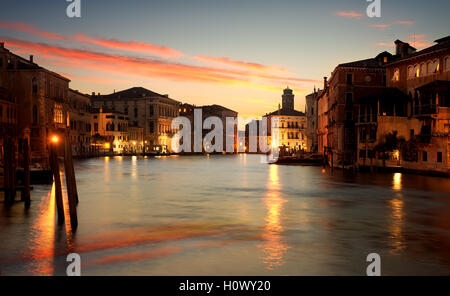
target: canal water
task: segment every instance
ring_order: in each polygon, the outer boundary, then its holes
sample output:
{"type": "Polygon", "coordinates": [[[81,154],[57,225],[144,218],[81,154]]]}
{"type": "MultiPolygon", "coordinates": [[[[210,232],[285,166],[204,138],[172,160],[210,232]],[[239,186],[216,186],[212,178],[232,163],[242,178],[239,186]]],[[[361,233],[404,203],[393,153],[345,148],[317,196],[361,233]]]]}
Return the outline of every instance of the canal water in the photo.
{"type": "Polygon", "coordinates": [[[94,159],[76,162],[76,170],[80,203],[78,207],[79,228],[73,235],[68,224],[58,227],[56,220],[53,186],[34,186],[31,210],[25,212],[20,202],[8,209],[0,203],[0,271],[2,275],[64,275],[66,271],[66,255],[73,252],[81,254],[82,275],[365,275],[367,266],[366,258],[369,253],[378,253],[381,257],[381,270],[383,275],[450,275],[450,179],[400,174],[371,174],[324,170],[320,167],[280,166],[264,164],[258,155],[236,155],[231,156],[198,156],[150,158],[122,157],[94,159]]]}

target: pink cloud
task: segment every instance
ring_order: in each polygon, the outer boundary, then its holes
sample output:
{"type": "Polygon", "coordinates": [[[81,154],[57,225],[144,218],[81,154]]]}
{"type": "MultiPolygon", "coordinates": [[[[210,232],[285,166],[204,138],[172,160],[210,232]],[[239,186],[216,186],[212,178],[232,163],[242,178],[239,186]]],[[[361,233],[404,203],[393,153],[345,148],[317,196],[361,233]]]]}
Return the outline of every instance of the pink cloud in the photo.
{"type": "Polygon", "coordinates": [[[390,26],[389,24],[373,24],[369,26],[375,28],[382,30],[384,30],[390,26]]]}
{"type": "Polygon", "coordinates": [[[335,13],[335,15],[347,18],[358,19],[362,18],[363,16],[363,14],[355,11],[339,11],[335,13]]]}
{"type": "Polygon", "coordinates": [[[209,67],[203,67],[148,58],[142,58],[113,54],[96,52],[85,50],[65,48],[41,43],[37,43],[13,39],[7,39],[7,46],[13,47],[20,53],[31,52],[38,56],[53,60],[53,63],[59,63],[59,65],[67,68],[86,69],[109,73],[115,73],[121,75],[131,75],[149,78],[163,78],[176,81],[184,81],[242,85],[259,88],[263,88],[272,89],[272,83],[277,84],[289,82],[303,83],[314,82],[318,82],[314,80],[287,76],[281,76],[255,73],[246,71],[209,67]]]}
{"type": "Polygon", "coordinates": [[[414,40],[414,39],[418,40],[422,40],[425,39],[426,36],[422,34],[423,35],[418,34],[420,35],[412,35],[411,34],[410,39],[414,40]]]}
{"type": "Polygon", "coordinates": [[[230,59],[226,57],[219,57],[199,56],[198,56],[193,57],[197,60],[204,62],[211,63],[215,63],[227,65],[232,66],[239,67],[252,70],[257,70],[268,71],[272,70],[279,71],[286,71],[286,69],[281,67],[275,66],[269,66],[261,64],[230,59]]]}
{"type": "Polygon", "coordinates": [[[145,53],[159,56],[165,58],[178,58],[184,56],[182,52],[166,46],[162,46],[136,41],[122,41],[115,39],[111,39],[95,38],[81,34],[77,34],[74,38],[76,40],[83,43],[87,43],[96,45],[108,48],[121,50],[125,51],[145,53]]]}
{"type": "Polygon", "coordinates": [[[38,35],[47,38],[61,40],[68,40],[70,39],[59,34],[49,32],[40,30],[34,26],[23,23],[15,22],[0,22],[0,28],[2,28],[15,31],[19,31],[35,35],[38,35]]]}
{"type": "Polygon", "coordinates": [[[409,20],[400,20],[398,21],[397,21],[393,24],[404,25],[410,26],[414,24],[414,22],[409,20]]]}

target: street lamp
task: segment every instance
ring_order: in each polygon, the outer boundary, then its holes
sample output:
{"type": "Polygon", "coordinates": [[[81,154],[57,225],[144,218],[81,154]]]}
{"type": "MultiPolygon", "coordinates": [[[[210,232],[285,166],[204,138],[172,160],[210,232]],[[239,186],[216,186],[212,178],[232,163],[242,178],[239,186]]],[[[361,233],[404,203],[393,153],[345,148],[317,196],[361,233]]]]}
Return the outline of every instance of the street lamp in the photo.
{"type": "Polygon", "coordinates": [[[59,137],[57,135],[53,135],[50,140],[52,140],[50,141],[54,144],[57,144],[59,141],[59,137]]]}

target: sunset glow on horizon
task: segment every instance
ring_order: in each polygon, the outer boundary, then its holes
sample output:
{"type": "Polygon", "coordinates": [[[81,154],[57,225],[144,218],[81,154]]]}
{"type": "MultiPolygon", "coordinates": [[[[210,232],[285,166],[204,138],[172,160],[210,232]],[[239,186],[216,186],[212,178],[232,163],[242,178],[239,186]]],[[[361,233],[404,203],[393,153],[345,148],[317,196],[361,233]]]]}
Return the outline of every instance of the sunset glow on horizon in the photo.
{"type": "Polygon", "coordinates": [[[281,100],[282,90],[287,86],[294,90],[296,97],[295,108],[304,112],[304,97],[316,88],[323,88],[323,76],[329,76],[337,64],[354,60],[369,58],[393,45],[393,41],[398,38],[411,43],[419,49],[431,45],[432,41],[447,34],[431,28],[447,28],[449,20],[436,17],[426,19],[422,14],[440,14],[439,7],[427,12],[421,11],[419,2],[406,14],[395,4],[382,2],[384,15],[380,20],[368,18],[365,14],[366,3],[353,1],[318,3],[306,1],[279,3],[246,1],[227,5],[223,2],[194,1],[189,5],[179,2],[175,5],[142,1],[133,8],[120,1],[97,1],[93,3],[83,2],[83,16],[76,21],[65,16],[65,1],[43,1],[38,4],[32,1],[23,1],[28,6],[39,6],[44,15],[20,14],[20,5],[10,4],[10,11],[0,12],[0,39],[9,50],[26,58],[32,54],[36,63],[71,79],[70,88],[89,94],[93,92],[107,94],[137,86],[141,86],[183,102],[199,105],[218,104],[234,110],[244,117],[259,117],[276,109],[281,100]],[[416,31],[420,20],[427,19],[437,24],[420,24],[421,31],[416,31]],[[439,23],[447,21],[447,26],[439,23]]]}

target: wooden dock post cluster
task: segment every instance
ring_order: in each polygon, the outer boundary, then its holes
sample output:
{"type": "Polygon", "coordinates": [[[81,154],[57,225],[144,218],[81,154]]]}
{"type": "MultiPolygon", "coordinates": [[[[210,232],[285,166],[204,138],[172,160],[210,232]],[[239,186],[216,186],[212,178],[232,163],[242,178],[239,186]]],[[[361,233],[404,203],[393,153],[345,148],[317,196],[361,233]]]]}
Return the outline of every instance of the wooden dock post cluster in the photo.
{"type": "MultiPolygon", "coordinates": [[[[76,230],[77,226],[78,226],[77,211],[76,207],[78,203],[78,197],[72,154],[69,138],[66,136],[64,139],[64,167],[66,182],[70,221],[72,230],[76,230]]],[[[59,140],[50,142],[50,163],[55,183],[55,195],[58,217],[58,223],[63,224],[65,219],[64,212],[62,189],[60,171],[58,156],[58,148],[59,140]]]]}
{"type": "Polygon", "coordinates": [[[4,140],[4,196],[5,204],[10,205],[14,202],[16,194],[16,182],[15,177],[16,179],[15,148],[16,148],[12,138],[7,135],[4,140]]]}
{"type": "Polygon", "coordinates": [[[4,187],[0,189],[0,190],[4,192],[4,201],[6,206],[11,206],[15,201],[17,191],[21,191],[21,199],[25,204],[27,210],[30,206],[30,192],[31,188],[30,183],[30,153],[28,141],[27,139],[20,139],[19,159],[18,163],[21,163],[23,168],[23,185],[17,185],[18,181],[16,175],[16,166],[17,168],[16,157],[17,148],[13,137],[5,136],[3,143],[3,182],[4,187]]]}

